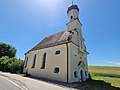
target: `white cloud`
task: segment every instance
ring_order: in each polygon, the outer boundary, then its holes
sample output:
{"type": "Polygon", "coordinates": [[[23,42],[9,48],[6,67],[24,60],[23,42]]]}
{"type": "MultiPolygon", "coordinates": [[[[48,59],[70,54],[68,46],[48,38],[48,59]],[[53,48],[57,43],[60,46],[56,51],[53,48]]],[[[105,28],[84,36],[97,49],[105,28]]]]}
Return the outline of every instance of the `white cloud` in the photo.
{"type": "Polygon", "coordinates": [[[120,66],[120,62],[111,61],[107,61],[107,63],[113,65],[120,66]]]}

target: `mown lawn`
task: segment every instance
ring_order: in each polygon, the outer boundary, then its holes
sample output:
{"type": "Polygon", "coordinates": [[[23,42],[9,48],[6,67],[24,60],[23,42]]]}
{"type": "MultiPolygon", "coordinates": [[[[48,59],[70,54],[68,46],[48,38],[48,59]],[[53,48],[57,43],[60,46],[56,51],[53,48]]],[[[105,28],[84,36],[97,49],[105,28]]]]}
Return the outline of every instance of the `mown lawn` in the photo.
{"type": "Polygon", "coordinates": [[[100,66],[89,66],[89,71],[91,76],[91,80],[89,80],[85,82],[77,87],[75,88],[78,90],[120,90],[120,67],[114,67],[100,66]]]}

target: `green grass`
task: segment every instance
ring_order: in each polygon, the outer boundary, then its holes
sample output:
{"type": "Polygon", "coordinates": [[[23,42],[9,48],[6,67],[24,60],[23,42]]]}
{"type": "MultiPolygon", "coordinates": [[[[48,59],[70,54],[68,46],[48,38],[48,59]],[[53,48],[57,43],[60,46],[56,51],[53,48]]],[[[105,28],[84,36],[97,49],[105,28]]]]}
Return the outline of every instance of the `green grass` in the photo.
{"type": "Polygon", "coordinates": [[[103,81],[107,83],[108,83],[112,84],[110,85],[114,87],[119,87],[120,89],[120,78],[107,77],[101,76],[92,76],[92,79],[95,80],[99,80],[103,81]]]}
{"type": "Polygon", "coordinates": [[[17,74],[24,77],[27,75],[25,74],[17,74]]]}
{"type": "MultiPolygon", "coordinates": [[[[80,85],[75,88],[75,90],[120,90],[120,88],[119,87],[115,87],[111,85],[111,83],[107,83],[106,81],[100,80],[97,78],[98,80],[95,80],[95,79],[89,80],[83,83],[84,83],[79,85],[80,85]]],[[[102,78],[102,77],[101,77],[102,78]]],[[[74,89],[73,90],[74,90],[74,89]]]]}
{"type": "Polygon", "coordinates": [[[85,82],[81,85],[75,88],[78,90],[120,90],[120,67],[115,67],[101,66],[89,66],[89,71],[92,79],[85,82]]]}
{"type": "Polygon", "coordinates": [[[111,77],[120,78],[120,67],[115,67],[101,66],[89,66],[89,71],[91,75],[98,76],[102,76],[111,77]]]}

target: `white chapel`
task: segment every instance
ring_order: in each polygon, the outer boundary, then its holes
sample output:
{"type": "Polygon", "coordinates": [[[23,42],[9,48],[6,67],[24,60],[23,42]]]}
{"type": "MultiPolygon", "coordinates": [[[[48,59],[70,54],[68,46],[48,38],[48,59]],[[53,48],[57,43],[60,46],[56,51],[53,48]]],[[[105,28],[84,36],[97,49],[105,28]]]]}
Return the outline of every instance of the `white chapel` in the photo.
{"type": "Polygon", "coordinates": [[[89,78],[88,72],[88,68],[87,57],[88,53],[84,41],[85,43],[85,40],[82,35],[82,25],[79,19],[79,9],[77,5],[75,5],[73,4],[68,7],[67,13],[69,20],[69,21],[67,24],[67,30],[63,31],[47,37],[44,39],[34,47],[25,54],[25,60],[23,73],[27,73],[35,77],[45,78],[47,79],[68,83],[80,82],[85,81],[89,78]]]}

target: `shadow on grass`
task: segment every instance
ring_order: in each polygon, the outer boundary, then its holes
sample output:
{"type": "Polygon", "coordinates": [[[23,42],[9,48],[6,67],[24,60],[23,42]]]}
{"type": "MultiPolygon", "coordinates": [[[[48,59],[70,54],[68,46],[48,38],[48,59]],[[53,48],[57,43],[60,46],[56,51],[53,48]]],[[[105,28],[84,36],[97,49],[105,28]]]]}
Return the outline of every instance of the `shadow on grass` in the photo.
{"type": "Polygon", "coordinates": [[[116,78],[120,78],[120,75],[112,74],[100,73],[91,73],[92,76],[100,76],[109,77],[116,78]]]}
{"type": "Polygon", "coordinates": [[[89,80],[80,85],[76,87],[75,88],[79,90],[120,90],[120,88],[114,87],[110,85],[112,84],[108,83],[104,82],[105,81],[97,80],[91,80],[93,79],[89,80]]]}

